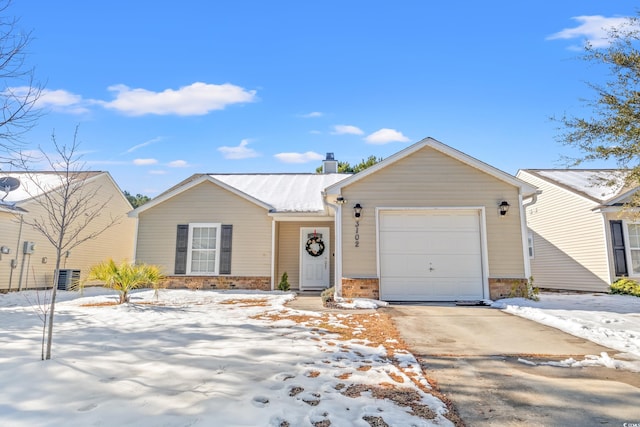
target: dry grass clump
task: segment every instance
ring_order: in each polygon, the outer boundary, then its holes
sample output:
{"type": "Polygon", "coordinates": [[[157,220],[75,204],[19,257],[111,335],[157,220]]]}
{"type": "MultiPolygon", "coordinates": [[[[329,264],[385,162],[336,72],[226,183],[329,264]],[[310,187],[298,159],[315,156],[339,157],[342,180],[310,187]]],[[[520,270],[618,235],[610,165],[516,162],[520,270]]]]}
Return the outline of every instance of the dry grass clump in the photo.
{"type": "Polygon", "coordinates": [[[219,301],[219,304],[226,305],[237,305],[240,307],[264,307],[268,306],[268,301],[265,299],[234,299],[230,300],[219,301]]]}

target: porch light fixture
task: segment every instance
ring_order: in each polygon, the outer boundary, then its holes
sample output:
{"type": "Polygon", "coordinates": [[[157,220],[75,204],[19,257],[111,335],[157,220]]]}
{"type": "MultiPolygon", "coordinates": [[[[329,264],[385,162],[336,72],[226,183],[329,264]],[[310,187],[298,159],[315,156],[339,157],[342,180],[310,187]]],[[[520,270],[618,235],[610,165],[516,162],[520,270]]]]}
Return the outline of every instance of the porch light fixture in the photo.
{"type": "Polygon", "coordinates": [[[354,216],[355,218],[359,218],[361,217],[361,213],[363,209],[359,202],[354,207],[354,216]]]}
{"type": "Polygon", "coordinates": [[[4,246],[0,247],[0,253],[3,254],[9,254],[11,251],[9,247],[7,246],[4,246]]]}
{"type": "Polygon", "coordinates": [[[347,200],[343,198],[345,197],[340,196],[336,198],[336,203],[341,205],[347,203],[347,200]]]}
{"type": "Polygon", "coordinates": [[[509,210],[510,206],[508,202],[506,201],[502,201],[499,206],[499,211],[501,216],[505,216],[509,210]]]}

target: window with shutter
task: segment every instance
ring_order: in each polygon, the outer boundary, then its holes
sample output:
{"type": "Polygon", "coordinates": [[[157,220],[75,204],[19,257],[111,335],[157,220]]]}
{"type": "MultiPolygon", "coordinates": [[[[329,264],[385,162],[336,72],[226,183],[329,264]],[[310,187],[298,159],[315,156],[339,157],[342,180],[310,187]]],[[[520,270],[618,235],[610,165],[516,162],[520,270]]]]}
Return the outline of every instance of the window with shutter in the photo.
{"type": "Polygon", "coordinates": [[[231,274],[231,257],[232,239],[232,235],[233,225],[221,225],[220,260],[219,274],[231,274]]]}
{"type": "Polygon", "coordinates": [[[192,223],[177,225],[176,252],[174,274],[205,275],[231,274],[232,226],[215,223],[192,223]]]}
{"type": "Polygon", "coordinates": [[[611,237],[615,272],[616,276],[627,276],[628,272],[626,260],[626,252],[624,236],[623,225],[622,221],[619,220],[615,221],[610,221],[611,237]]]}
{"type": "Polygon", "coordinates": [[[177,227],[176,248],[175,261],[174,274],[186,274],[187,256],[188,250],[188,246],[189,224],[178,224],[177,227]]]}

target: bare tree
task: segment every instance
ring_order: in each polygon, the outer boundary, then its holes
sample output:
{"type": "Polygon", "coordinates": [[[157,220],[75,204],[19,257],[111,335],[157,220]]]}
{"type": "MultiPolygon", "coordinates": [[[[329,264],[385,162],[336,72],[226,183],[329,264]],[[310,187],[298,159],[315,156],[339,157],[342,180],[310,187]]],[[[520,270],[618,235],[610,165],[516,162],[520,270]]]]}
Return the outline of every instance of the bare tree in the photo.
{"type": "Polygon", "coordinates": [[[22,144],[20,137],[35,125],[36,120],[40,115],[40,111],[35,108],[38,99],[42,96],[43,86],[35,80],[35,69],[28,66],[26,60],[28,47],[32,39],[32,32],[21,32],[17,26],[18,19],[9,15],[8,10],[11,4],[11,0],[0,0],[0,82],[0,106],[1,110],[0,121],[0,149],[6,153],[0,156],[0,163],[9,163],[13,161],[15,154],[22,144]]]}
{"type": "Polygon", "coordinates": [[[68,146],[59,144],[53,133],[52,140],[56,153],[51,155],[40,149],[49,169],[48,177],[54,176],[54,182],[42,179],[42,174],[30,171],[27,165],[31,159],[23,159],[22,163],[33,186],[32,195],[33,199],[40,207],[41,213],[25,216],[24,225],[32,227],[40,233],[52,244],[56,251],[55,272],[52,285],[52,292],[49,313],[45,359],[51,359],[52,335],[58,277],[63,254],[85,242],[96,238],[105,231],[119,222],[121,217],[110,217],[97,223],[96,221],[107,209],[110,199],[104,200],[99,195],[101,188],[89,182],[95,174],[87,171],[79,153],[78,128],[76,127],[72,143],[68,146]]]}

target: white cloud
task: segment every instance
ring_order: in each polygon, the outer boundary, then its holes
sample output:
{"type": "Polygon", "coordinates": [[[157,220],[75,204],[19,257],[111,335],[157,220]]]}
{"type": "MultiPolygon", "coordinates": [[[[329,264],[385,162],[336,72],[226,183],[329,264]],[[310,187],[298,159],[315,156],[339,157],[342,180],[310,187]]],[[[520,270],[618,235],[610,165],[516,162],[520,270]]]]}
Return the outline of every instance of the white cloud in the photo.
{"type": "Polygon", "coordinates": [[[158,163],[157,159],[149,158],[142,158],[138,159],[134,159],[133,161],[134,165],[142,166],[146,165],[150,165],[158,163]]]}
{"type": "Polygon", "coordinates": [[[335,135],[349,134],[356,135],[360,135],[364,134],[364,131],[359,128],[355,126],[349,125],[335,125],[334,127],[333,125],[333,130],[331,133],[335,135]]]}
{"type": "Polygon", "coordinates": [[[126,150],[125,153],[130,153],[138,149],[158,142],[162,140],[162,138],[161,137],[157,137],[139,144],[133,146],[126,150]]]}
{"type": "Polygon", "coordinates": [[[247,147],[250,142],[250,139],[243,139],[238,146],[233,147],[229,146],[222,146],[217,149],[220,151],[226,159],[239,159],[254,158],[259,156],[260,154],[254,150],[247,147]]]}
{"type": "MultiPolygon", "coordinates": [[[[54,90],[43,89],[38,99],[34,105],[38,108],[49,108],[55,111],[76,114],[81,114],[89,111],[87,107],[93,101],[84,101],[81,96],[62,89],[54,90]]],[[[21,97],[28,96],[29,92],[32,89],[27,86],[18,87],[8,88],[5,94],[9,92],[16,96],[21,97]]]]}
{"type": "Polygon", "coordinates": [[[187,161],[183,160],[175,160],[168,163],[168,166],[174,168],[181,168],[188,167],[190,166],[187,161]]]}
{"type": "Polygon", "coordinates": [[[316,118],[324,116],[324,113],[316,111],[305,114],[302,114],[301,117],[304,118],[316,118]]]}
{"type": "Polygon", "coordinates": [[[248,91],[241,87],[227,83],[220,85],[198,82],[182,87],[177,90],[167,89],[161,92],[155,92],[139,88],[133,89],[121,84],[109,87],[110,91],[116,93],[116,100],[101,103],[106,108],[113,109],[128,115],[137,116],[148,114],[189,116],[194,115],[204,115],[215,110],[220,110],[231,104],[254,102],[256,98],[256,91],[248,91]]]}
{"type": "Polygon", "coordinates": [[[364,138],[367,143],[380,145],[385,144],[392,142],[407,142],[410,140],[400,132],[394,129],[382,128],[364,138]]]}
{"type": "Polygon", "coordinates": [[[630,25],[631,20],[627,17],[606,17],[599,15],[593,15],[591,16],[579,16],[571,18],[581,24],[576,27],[564,29],[547,37],[547,40],[584,38],[586,42],[597,48],[609,46],[608,33],[612,28],[619,28],[630,25]]]}
{"type": "Polygon", "coordinates": [[[297,153],[293,152],[287,153],[281,153],[274,155],[277,159],[285,163],[305,163],[318,160],[322,160],[325,158],[321,154],[310,151],[303,153],[297,153]]]}

